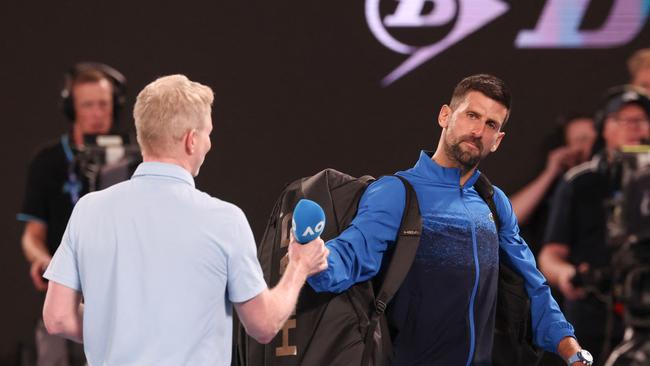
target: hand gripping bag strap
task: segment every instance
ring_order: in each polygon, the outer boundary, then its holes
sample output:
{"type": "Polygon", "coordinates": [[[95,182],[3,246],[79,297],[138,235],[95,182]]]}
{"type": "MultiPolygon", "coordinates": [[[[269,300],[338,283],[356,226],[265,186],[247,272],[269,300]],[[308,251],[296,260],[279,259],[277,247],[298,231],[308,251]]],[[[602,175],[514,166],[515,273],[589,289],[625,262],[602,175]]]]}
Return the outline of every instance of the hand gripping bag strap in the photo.
{"type": "MultiPolygon", "coordinates": [[[[387,305],[400,287],[409,271],[415,257],[420,242],[420,238],[422,230],[422,223],[417,196],[411,184],[404,177],[394,175],[401,180],[405,188],[405,209],[402,218],[394,251],[388,268],[375,301],[375,310],[372,315],[365,339],[365,348],[361,366],[368,366],[374,350],[374,344],[373,337],[380,320],[383,315],[387,305]]],[[[389,337],[386,333],[381,337],[389,337]]]]}

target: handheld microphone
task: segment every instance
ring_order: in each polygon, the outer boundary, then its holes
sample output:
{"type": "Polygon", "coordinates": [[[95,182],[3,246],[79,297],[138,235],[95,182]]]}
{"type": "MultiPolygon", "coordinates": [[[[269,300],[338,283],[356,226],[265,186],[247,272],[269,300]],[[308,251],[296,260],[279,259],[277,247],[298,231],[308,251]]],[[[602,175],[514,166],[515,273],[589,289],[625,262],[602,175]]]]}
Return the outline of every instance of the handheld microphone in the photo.
{"type": "Polygon", "coordinates": [[[313,201],[306,199],[301,199],[294,208],[292,222],[292,231],[297,241],[302,244],[307,243],[319,237],[324,230],[325,222],[325,213],[319,204],[313,201]]]}

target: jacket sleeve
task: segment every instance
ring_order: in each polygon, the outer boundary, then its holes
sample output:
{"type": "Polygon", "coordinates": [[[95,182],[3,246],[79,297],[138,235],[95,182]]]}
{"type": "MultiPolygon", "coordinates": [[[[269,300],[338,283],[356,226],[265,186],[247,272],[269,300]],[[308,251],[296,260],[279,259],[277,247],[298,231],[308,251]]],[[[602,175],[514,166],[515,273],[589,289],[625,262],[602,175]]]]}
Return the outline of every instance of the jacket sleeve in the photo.
{"type": "Polygon", "coordinates": [[[405,194],[405,188],[401,181],[395,177],[387,176],[380,179],[369,186],[361,197],[357,213],[350,226],[337,237],[327,242],[326,245],[330,252],[328,259],[328,269],[308,279],[308,282],[316,292],[343,292],[356,283],[368,280],[377,274],[380,268],[384,253],[389,246],[394,244],[404,210],[405,194]]]}
{"type": "Polygon", "coordinates": [[[520,235],[517,220],[511,205],[505,194],[499,189],[495,187],[494,199],[500,221],[499,238],[501,253],[505,255],[500,258],[524,278],[526,290],[531,300],[532,323],[534,335],[533,342],[546,351],[557,353],[557,348],[561,339],[568,336],[575,338],[573,326],[566,320],[557,303],[553,298],[545,278],[537,268],[534,256],[526,243],[520,235]]]}

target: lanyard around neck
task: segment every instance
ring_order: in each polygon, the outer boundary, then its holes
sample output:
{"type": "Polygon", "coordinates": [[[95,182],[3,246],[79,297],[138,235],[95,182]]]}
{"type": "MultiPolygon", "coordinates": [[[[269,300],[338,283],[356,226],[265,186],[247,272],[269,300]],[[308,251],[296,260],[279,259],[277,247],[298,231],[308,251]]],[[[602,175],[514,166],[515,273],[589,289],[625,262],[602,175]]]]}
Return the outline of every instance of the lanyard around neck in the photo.
{"type": "Polygon", "coordinates": [[[61,144],[68,164],[67,173],[68,178],[63,187],[63,191],[70,194],[71,201],[73,208],[79,199],[82,188],[81,182],[78,178],[75,170],[76,166],[76,162],[74,154],[72,149],[70,145],[70,139],[68,134],[64,134],[61,138],[61,144]]]}

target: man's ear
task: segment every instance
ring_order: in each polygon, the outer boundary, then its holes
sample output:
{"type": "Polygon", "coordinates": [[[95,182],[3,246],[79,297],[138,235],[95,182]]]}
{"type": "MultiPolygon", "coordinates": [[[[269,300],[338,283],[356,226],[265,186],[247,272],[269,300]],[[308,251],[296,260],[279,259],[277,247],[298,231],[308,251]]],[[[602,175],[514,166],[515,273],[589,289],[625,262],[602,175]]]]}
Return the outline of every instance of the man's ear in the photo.
{"type": "Polygon", "coordinates": [[[493,152],[497,151],[498,147],[499,147],[502,140],[505,135],[505,132],[499,132],[499,133],[495,142],[490,149],[491,152],[493,152]]]}
{"type": "Polygon", "coordinates": [[[450,118],[453,111],[452,110],[449,106],[445,104],[441,107],[438,118],[438,123],[442,128],[446,128],[448,125],[449,118],[450,118]]]}
{"type": "Polygon", "coordinates": [[[188,155],[190,155],[194,153],[196,144],[196,129],[191,129],[187,131],[183,137],[183,141],[185,150],[188,155]]]}

